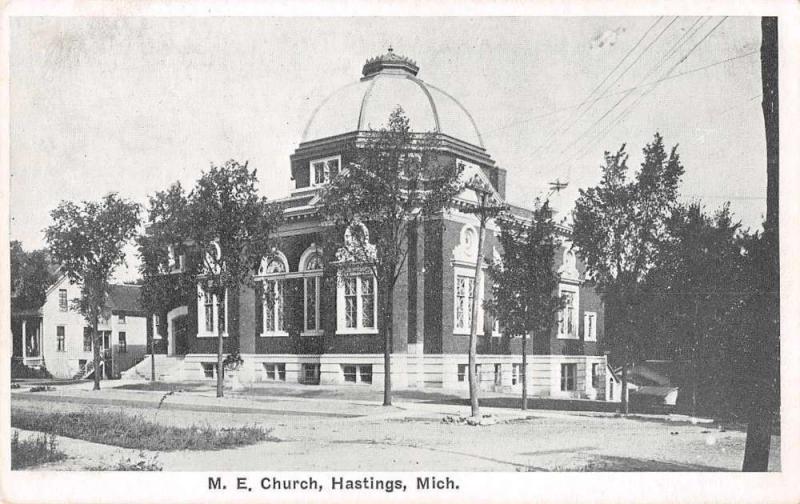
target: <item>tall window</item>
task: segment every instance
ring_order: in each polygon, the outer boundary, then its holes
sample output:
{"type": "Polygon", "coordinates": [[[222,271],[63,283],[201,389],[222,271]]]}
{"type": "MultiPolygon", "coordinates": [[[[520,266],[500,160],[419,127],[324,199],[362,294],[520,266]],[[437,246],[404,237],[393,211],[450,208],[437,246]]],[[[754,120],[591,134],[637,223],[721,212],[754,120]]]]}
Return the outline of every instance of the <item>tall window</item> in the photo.
{"type": "Polygon", "coordinates": [[[271,258],[263,272],[266,277],[263,282],[263,302],[262,306],[263,314],[263,335],[286,335],[284,311],[284,284],[285,280],[283,277],[287,271],[287,265],[282,255],[271,258]]]}
{"type": "Polygon", "coordinates": [[[474,283],[474,278],[460,275],[456,277],[455,311],[456,315],[455,322],[455,326],[457,330],[469,331],[471,327],[472,313],[472,307],[474,283]]]}
{"type": "Polygon", "coordinates": [[[310,161],[310,166],[312,185],[316,186],[324,184],[328,182],[337,175],[340,169],[341,157],[338,156],[310,161]]]}
{"type": "Polygon", "coordinates": [[[67,289],[59,289],[58,296],[59,306],[59,310],[64,312],[68,311],[67,289]]]}
{"type": "Polygon", "coordinates": [[[127,351],[127,341],[126,332],[119,332],[118,335],[119,352],[122,353],[126,353],[127,351]]]}
{"type": "Polygon", "coordinates": [[[318,251],[313,251],[308,257],[304,257],[303,270],[307,276],[303,279],[304,283],[304,332],[308,334],[318,333],[321,329],[320,324],[320,298],[321,278],[323,266],[322,257],[318,251]]]}
{"type": "Polygon", "coordinates": [[[222,300],[219,300],[217,295],[204,291],[200,285],[198,285],[198,326],[200,330],[198,332],[198,337],[209,337],[216,336],[221,333],[223,336],[227,336],[227,290],[222,300]]]}
{"type": "Polygon", "coordinates": [[[600,381],[600,375],[599,371],[601,366],[597,363],[592,363],[592,387],[596,389],[597,388],[599,387],[600,381]]]}
{"type": "Polygon", "coordinates": [[[65,326],[57,326],[57,351],[64,352],[65,350],[65,326]]]}
{"type": "Polygon", "coordinates": [[[559,311],[558,322],[558,331],[559,337],[574,339],[578,337],[577,330],[578,321],[577,316],[578,309],[577,302],[577,292],[570,290],[561,289],[561,295],[564,299],[564,307],[559,311]]]}
{"type": "Polygon", "coordinates": [[[597,336],[596,331],[596,312],[585,312],[584,317],[584,339],[587,341],[596,341],[597,336]]]}
{"type": "Polygon", "coordinates": [[[338,332],[356,332],[373,333],[376,327],[376,280],[372,274],[363,274],[342,277],[338,290],[339,294],[338,313],[339,317],[338,332]]]}
{"type": "Polygon", "coordinates": [[[86,352],[91,352],[92,350],[92,336],[89,328],[85,328],[84,330],[83,345],[83,351],[86,352]]]}
{"type": "Polygon", "coordinates": [[[577,374],[577,364],[573,363],[569,364],[561,364],[561,391],[572,391],[576,390],[577,374]]]}

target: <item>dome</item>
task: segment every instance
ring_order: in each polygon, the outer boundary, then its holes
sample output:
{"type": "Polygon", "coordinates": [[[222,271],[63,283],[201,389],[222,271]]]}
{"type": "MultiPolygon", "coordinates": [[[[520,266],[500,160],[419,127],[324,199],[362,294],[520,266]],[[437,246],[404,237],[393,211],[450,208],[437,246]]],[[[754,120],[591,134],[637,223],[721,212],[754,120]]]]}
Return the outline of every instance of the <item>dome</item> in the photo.
{"type": "Polygon", "coordinates": [[[396,55],[390,47],[387,54],[368,60],[363,67],[363,78],[336,91],[323,101],[313,113],[305,128],[302,143],[352,132],[382,128],[387,122],[390,114],[399,104],[408,118],[411,130],[417,132],[438,132],[482,148],[484,147],[482,139],[474,120],[464,106],[448,93],[417,78],[418,66],[407,58],[396,55]]]}

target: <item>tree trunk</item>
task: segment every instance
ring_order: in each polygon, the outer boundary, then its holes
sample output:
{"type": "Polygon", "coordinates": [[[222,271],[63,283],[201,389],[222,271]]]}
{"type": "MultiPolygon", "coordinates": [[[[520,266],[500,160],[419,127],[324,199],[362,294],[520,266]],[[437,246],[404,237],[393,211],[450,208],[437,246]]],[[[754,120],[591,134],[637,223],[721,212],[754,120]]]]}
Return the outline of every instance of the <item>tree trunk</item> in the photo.
{"type": "Polygon", "coordinates": [[[224,397],[223,396],[224,368],[223,363],[223,340],[222,327],[218,331],[217,364],[216,396],[218,398],[224,397]]]}
{"type": "Polygon", "coordinates": [[[479,400],[479,378],[477,375],[476,362],[479,296],[479,290],[482,274],[482,250],[484,237],[485,219],[481,216],[477,248],[477,254],[472,292],[471,317],[469,347],[469,357],[468,361],[470,394],[471,414],[473,418],[480,419],[479,400]]]}
{"type": "Polygon", "coordinates": [[[522,410],[527,410],[527,401],[528,397],[527,382],[527,353],[526,349],[527,333],[523,331],[522,340],[522,410]]]}
{"type": "Polygon", "coordinates": [[[626,351],[623,359],[623,363],[621,381],[621,411],[623,415],[629,414],[628,389],[627,370],[628,360],[626,351]]]}
{"type": "Polygon", "coordinates": [[[392,406],[392,401],[391,364],[391,355],[393,348],[393,333],[392,329],[393,305],[393,288],[387,285],[385,295],[385,304],[383,318],[384,346],[384,393],[383,406],[392,406]]]}
{"type": "Polygon", "coordinates": [[[154,342],[156,334],[158,330],[157,324],[153,328],[153,333],[151,334],[150,341],[151,365],[151,383],[155,383],[155,373],[154,350],[154,342]]]}
{"type": "Polygon", "coordinates": [[[778,22],[776,17],[762,17],[762,31],[761,59],[762,73],[762,110],[764,115],[767,162],[767,215],[764,233],[764,239],[769,251],[767,273],[764,278],[763,307],[763,316],[759,325],[760,333],[753,370],[759,379],[754,380],[756,386],[752,387],[752,400],[749,414],[745,452],[742,470],[748,472],[768,470],[773,411],[779,398],[774,396],[773,388],[780,381],[777,376],[779,344],[779,213],[778,209],[779,177],[779,153],[778,22]]]}
{"type": "Polygon", "coordinates": [[[92,330],[93,352],[94,381],[93,390],[100,390],[100,372],[99,368],[100,360],[99,335],[98,326],[98,315],[97,310],[94,310],[92,317],[92,330]]]}

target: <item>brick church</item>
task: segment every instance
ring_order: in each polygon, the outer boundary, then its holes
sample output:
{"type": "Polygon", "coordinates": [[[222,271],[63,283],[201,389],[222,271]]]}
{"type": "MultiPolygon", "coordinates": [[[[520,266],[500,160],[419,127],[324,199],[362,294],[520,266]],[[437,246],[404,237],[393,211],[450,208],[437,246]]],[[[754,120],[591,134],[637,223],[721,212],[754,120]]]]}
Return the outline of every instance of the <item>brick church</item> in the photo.
{"type": "MultiPolygon", "coordinates": [[[[477,176],[492,187],[499,202],[505,199],[507,174],[486,151],[478,126],[466,108],[445,90],[420,80],[418,64],[390,50],[365,62],[360,79],[334,92],[316,108],[302,133],[302,140],[290,158],[293,191],[285,200],[285,220],[279,232],[280,249],[256,277],[258,289],[245,288],[221,300],[201,292],[155,316],[153,327],[166,355],[158,355],[159,374],[174,379],[214,378],[218,329],[225,335],[226,350],[238,348],[244,361],[237,374],[242,382],[267,381],[318,384],[359,384],[381,388],[383,382],[383,340],[378,334],[378,291],[374,278],[365,275],[348,277],[341,281],[327,282],[325,264],[335,252],[323,249],[323,226],[317,205],[320,190],[348,161],[343,147],[364,131],[384,125],[394,107],[402,106],[414,132],[436,132],[442,156],[465,167],[464,177],[477,176]]],[[[471,191],[463,192],[437,222],[422,222],[410,239],[408,260],[394,292],[392,381],[394,388],[467,388],[467,357],[478,230],[477,217],[458,210],[477,203],[471,191]]],[[[550,335],[528,338],[528,383],[531,396],[612,399],[614,379],[598,346],[603,337],[603,308],[599,296],[584,281],[584,266],[570,249],[570,228],[560,227],[562,242],[556,260],[561,279],[559,290],[567,299],[550,335]]],[[[482,389],[512,391],[521,387],[521,340],[502,335],[502,321],[495,320],[480,307],[478,314],[478,360],[482,389]]],[[[485,257],[498,257],[497,227],[491,220],[486,230],[485,257]]],[[[127,375],[149,375],[148,358],[127,375]]],[[[529,210],[511,205],[511,212],[521,219],[529,218],[529,210]]],[[[489,286],[479,285],[480,298],[491,293],[489,286]]],[[[175,258],[176,269],[183,266],[181,258],[175,258]]]]}

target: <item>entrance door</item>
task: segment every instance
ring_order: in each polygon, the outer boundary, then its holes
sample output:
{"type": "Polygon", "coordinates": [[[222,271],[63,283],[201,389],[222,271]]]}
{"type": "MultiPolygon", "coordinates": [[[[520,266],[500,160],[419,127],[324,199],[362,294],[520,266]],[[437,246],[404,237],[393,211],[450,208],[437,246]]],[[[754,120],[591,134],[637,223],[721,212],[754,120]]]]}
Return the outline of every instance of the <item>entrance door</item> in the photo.
{"type": "Polygon", "coordinates": [[[172,322],[172,332],[174,340],[174,355],[186,355],[188,352],[188,315],[181,315],[174,318],[172,322]]]}

